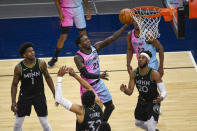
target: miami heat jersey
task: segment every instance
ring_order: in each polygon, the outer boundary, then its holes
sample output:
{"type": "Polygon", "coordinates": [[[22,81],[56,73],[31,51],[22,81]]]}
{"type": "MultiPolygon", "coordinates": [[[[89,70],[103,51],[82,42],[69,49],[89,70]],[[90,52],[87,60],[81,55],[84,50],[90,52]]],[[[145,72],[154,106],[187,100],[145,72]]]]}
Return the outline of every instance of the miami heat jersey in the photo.
{"type": "Polygon", "coordinates": [[[152,69],[158,70],[158,61],[156,57],[156,49],[152,44],[148,44],[145,40],[141,40],[140,38],[136,38],[134,33],[134,29],[133,28],[131,35],[131,42],[134,50],[136,54],[137,58],[138,59],[141,52],[146,51],[150,51],[152,55],[152,57],[151,57],[148,65],[150,66],[148,67],[154,68],[152,69]]]}
{"type": "MultiPolygon", "coordinates": [[[[89,73],[98,74],[100,74],[99,58],[97,51],[92,45],[91,48],[92,52],[89,54],[82,53],[80,50],[76,52],[83,58],[83,62],[86,69],[89,73]]],[[[97,80],[99,79],[90,79],[84,77],[84,76],[80,76],[90,84],[96,81],[97,80]]]]}
{"type": "Polygon", "coordinates": [[[82,0],[62,0],[60,1],[61,7],[78,7],[82,5],[82,0]]]}

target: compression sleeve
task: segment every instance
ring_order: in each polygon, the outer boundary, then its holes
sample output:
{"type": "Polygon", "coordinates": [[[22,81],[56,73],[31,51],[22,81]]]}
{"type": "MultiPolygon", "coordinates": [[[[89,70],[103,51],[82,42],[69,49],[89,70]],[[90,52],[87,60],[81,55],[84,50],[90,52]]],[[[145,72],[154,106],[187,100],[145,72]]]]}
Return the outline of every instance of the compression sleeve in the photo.
{"type": "Polygon", "coordinates": [[[56,86],[55,97],[55,101],[60,104],[68,110],[70,110],[70,109],[72,105],[72,103],[68,100],[65,98],[63,98],[62,93],[62,77],[58,77],[57,79],[56,86]]]}
{"type": "Polygon", "coordinates": [[[85,78],[92,79],[98,79],[99,78],[99,74],[95,74],[91,73],[88,72],[84,66],[81,70],[80,68],[80,72],[82,76],[83,75],[85,78]]]}
{"type": "Polygon", "coordinates": [[[157,83],[157,88],[158,86],[161,96],[161,98],[162,96],[164,100],[166,96],[166,90],[165,86],[163,82],[159,82],[161,83],[157,83]]]}

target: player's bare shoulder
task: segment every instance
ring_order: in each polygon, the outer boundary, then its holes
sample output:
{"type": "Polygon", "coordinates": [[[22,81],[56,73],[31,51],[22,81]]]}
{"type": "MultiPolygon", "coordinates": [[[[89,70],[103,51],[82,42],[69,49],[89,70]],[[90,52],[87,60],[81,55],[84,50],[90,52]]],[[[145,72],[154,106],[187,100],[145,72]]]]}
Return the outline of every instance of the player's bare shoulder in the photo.
{"type": "Polygon", "coordinates": [[[22,72],[21,68],[22,70],[21,65],[20,63],[19,63],[15,66],[14,73],[17,74],[21,74],[21,70],[22,72]]]}
{"type": "Polygon", "coordinates": [[[45,61],[42,59],[37,60],[39,61],[39,65],[42,70],[43,70],[47,69],[47,65],[45,61]]]}
{"type": "Polygon", "coordinates": [[[151,74],[152,78],[152,80],[156,80],[161,79],[161,76],[158,71],[157,71],[153,69],[151,74]]]}

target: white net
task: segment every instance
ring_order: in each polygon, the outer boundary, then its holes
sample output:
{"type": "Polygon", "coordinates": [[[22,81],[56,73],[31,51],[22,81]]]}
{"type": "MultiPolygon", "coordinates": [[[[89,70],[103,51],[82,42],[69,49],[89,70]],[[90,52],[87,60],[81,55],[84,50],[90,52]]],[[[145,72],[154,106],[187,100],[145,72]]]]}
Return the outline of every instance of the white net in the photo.
{"type": "Polygon", "coordinates": [[[155,17],[151,18],[146,16],[154,15],[159,13],[158,8],[156,10],[156,8],[151,9],[147,8],[138,8],[140,9],[136,9],[132,12],[135,14],[137,14],[135,15],[134,15],[132,14],[133,19],[136,21],[139,27],[140,31],[140,39],[148,41],[151,40],[152,42],[152,40],[160,37],[160,34],[158,28],[159,23],[161,18],[159,15],[159,17],[155,17]],[[144,15],[142,16],[136,16],[136,15],[144,15]]]}

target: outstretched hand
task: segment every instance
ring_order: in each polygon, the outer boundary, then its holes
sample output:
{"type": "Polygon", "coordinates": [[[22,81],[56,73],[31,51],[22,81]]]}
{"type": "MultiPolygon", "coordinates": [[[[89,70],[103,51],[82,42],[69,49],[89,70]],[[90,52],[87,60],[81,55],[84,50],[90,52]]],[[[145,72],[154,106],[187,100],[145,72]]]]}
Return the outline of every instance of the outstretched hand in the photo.
{"type": "Polygon", "coordinates": [[[127,86],[123,84],[120,85],[120,90],[123,92],[125,92],[127,88],[127,86]]]}
{"type": "Polygon", "coordinates": [[[61,77],[62,77],[67,73],[68,73],[69,68],[65,67],[67,66],[64,66],[60,67],[60,68],[57,75],[61,77]]]}
{"type": "Polygon", "coordinates": [[[70,76],[74,77],[76,73],[75,72],[73,68],[71,67],[68,68],[69,74],[70,76]]]}
{"type": "Polygon", "coordinates": [[[101,74],[100,75],[99,77],[102,79],[109,80],[108,78],[109,76],[107,72],[107,70],[105,71],[101,74]]]}

